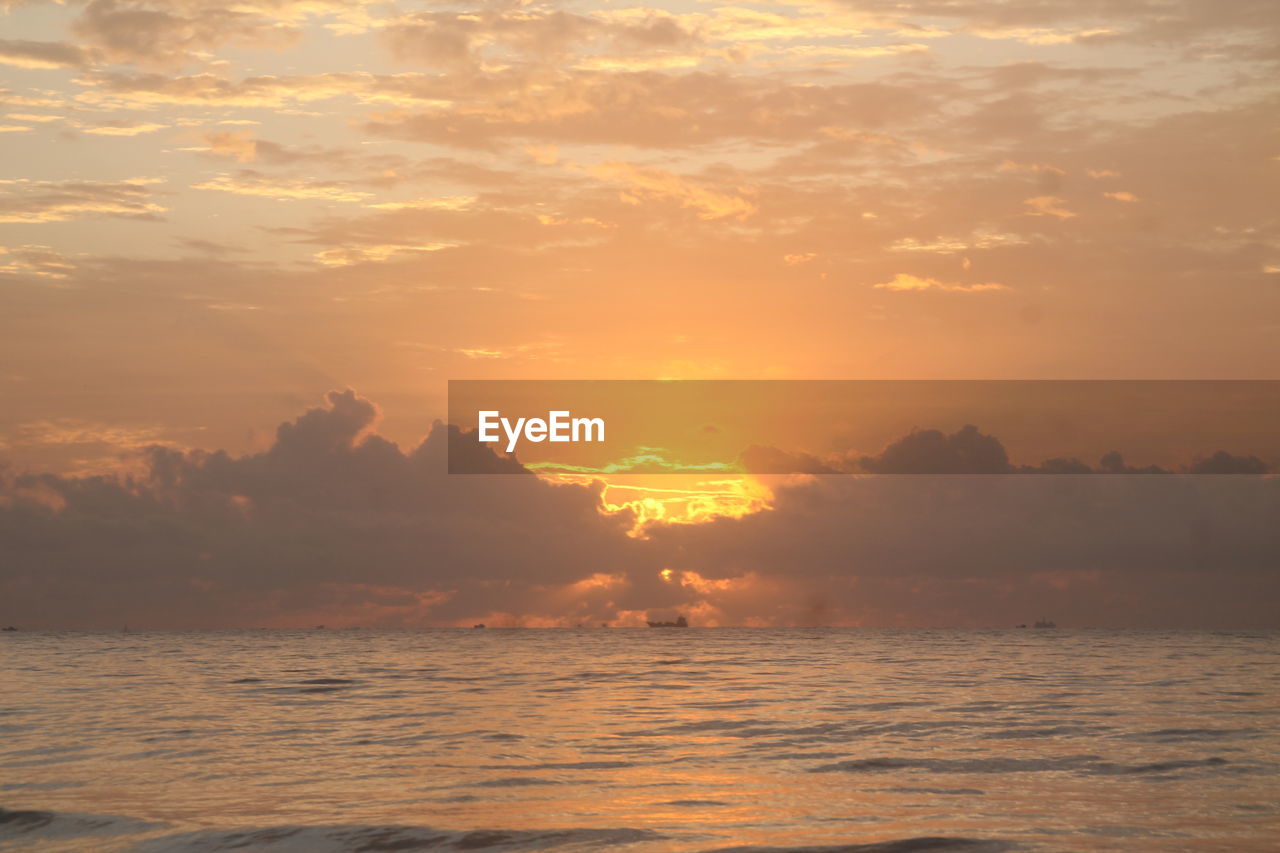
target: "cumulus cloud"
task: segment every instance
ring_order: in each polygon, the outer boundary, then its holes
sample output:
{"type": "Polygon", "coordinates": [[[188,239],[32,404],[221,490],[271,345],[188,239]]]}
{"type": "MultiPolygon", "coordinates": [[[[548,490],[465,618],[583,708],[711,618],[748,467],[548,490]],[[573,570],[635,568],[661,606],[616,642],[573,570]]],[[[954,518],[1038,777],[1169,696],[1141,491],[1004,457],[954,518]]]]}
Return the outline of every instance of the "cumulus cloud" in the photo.
{"type": "Polygon", "coordinates": [[[1265,462],[1253,455],[1245,456],[1236,456],[1224,451],[1218,451],[1209,457],[1197,459],[1188,469],[1191,474],[1254,475],[1267,473],[1269,469],[1265,462]]]}
{"type": "Polygon", "coordinates": [[[937,430],[914,431],[888,447],[878,457],[865,457],[860,460],[861,467],[870,473],[885,474],[1004,474],[1013,471],[1006,452],[1000,441],[993,436],[982,434],[975,425],[968,425],[948,436],[937,430]]]}
{"type": "Polygon", "coordinates": [[[1152,465],[1141,467],[1128,466],[1120,452],[1110,451],[1102,456],[1095,467],[1074,457],[1054,457],[1036,464],[1014,463],[1000,439],[993,435],[982,433],[976,425],[968,424],[949,434],[937,429],[915,429],[890,443],[877,455],[834,454],[825,461],[806,453],[786,451],[772,447],[753,446],[741,455],[747,471],[762,474],[830,474],[863,473],[882,475],[977,475],[1058,474],[1164,475],[1175,474],[1238,474],[1259,475],[1273,472],[1271,466],[1257,456],[1237,456],[1221,450],[1207,457],[1200,456],[1175,469],[1152,465]]]}
{"type": "Polygon", "coordinates": [[[608,602],[565,600],[563,590],[599,572],[628,574],[642,545],[626,535],[631,515],[600,513],[598,488],[550,485],[524,472],[517,463],[493,457],[494,470],[523,474],[517,478],[449,477],[444,473],[448,430],[440,424],[409,453],[373,433],[379,412],[371,402],[349,390],[329,392],[323,405],[281,425],[269,450],[247,457],[155,447],[144,450],[145,472],[131,478],[6,475],[0,493],[0,537],[7,556],[0,574],[1,599],[44,624],[99,626],[121,623],[159,625],[460,624],[499,611],[516,621],[524,613],[542,619],[579,619],[608,602]]]}
{"type": "Polygon", "coordinates": [[[1280,480],[1274,478],[1070,477],[924,477],[904,478],[821,477],[777,488],[769,511],[692,526],[674,525],[653,530],[652,538],[674,572],[690,571],[705,579],[769,578],[773,586],[767,599],[732,610],[739,620],[748,614],[791,624],[920,624],[924,613],[929,624],[1011,625],[1047,614],[1068,625],[1265,627],[1276,624],[1270,603],[1280,591],[1280,577],[1274,569],[1280,538],[1266,519],[1280,509],[1280,480]]]}
{"type": "MultiPolygon", "coordinates": [[[[553,485],[440,423],[409,452],[378,435],[379,407],[349,389],[327,393],[324,403],[279,426],[269,449],[245,456],[151,445],[158,432],[65,422],[31,425],[30,436],[74,443],[111,439],[142,463],[134,474],[79,476],[0,473],[0,601],[13,609],[6,622],[65,627],[151,626],[466,625],[479,620],[495,625],[640,624],[647,613],[685,612],[698,624],[1011,624],[1048,611],[1069,624],[1158,625],[1274,624],[1275,559],[1280,541],[1271,521],[1280,505],[1280,479],[1269,477],[817,477],[777,485],[771,499],[746,515],[691,524],[649,524],[637,539],[631,511],[606,511],[600,485],[553,485]],[[499,476],[448,476],[445,471],[449,443],[475,469],[499,476]]],[[[1012,467],[999,441],[971,426],[952,433],[913,431],[861,465],[881,473],[1010,473],[1012,467]]],[[[747,466],[766,473],[831,474],[835,469],[813,456],[756,447],[742,454],[747,466]]],[[[1258,460],[1221,453],[1195,464],[1207,474],[1255,468],[1258,460]]],[[[1116,453],[1101,462],[1114,473],[1127,470],[1116,453]]]]}

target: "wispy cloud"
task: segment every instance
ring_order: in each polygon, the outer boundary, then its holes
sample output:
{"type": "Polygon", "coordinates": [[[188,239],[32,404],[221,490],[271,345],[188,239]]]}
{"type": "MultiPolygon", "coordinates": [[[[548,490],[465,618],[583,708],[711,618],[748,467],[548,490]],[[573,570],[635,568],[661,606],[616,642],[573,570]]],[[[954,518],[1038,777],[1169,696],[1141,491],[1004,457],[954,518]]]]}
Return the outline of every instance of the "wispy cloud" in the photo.
{"type": "Polygon", "coordinates": [[[873,288],[899,292],[922,291],[938,291],[968,293],[975,293],[1011,290],[1007,285],[996,283],[983,283],[967,284],[943,282],[933,278],[922,277],[906,273],[897,273],[892,280],[876,284],[873,288]]]}
{"type": "Polygon", "coordinates": [[[56,222],[88,217],[108,217],[155,220],[167,209],[152,200],[152,187],[164,180],[156,178],[138,178],[133,180],[114,182],[92,181],[0,181],[0,222],[19,223],[37,223],[56,222]]]}

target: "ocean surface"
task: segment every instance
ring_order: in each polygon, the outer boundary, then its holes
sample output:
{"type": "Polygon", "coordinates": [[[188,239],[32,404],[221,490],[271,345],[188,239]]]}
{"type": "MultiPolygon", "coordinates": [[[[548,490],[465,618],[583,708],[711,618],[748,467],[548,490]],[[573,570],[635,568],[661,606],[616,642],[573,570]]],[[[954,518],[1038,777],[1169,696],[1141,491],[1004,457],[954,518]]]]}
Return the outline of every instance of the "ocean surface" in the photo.
{"type": "Polygon", "coordinates": [[[688,629],[476,630],[377,631],[347,630],[156,633],[4,633],[0,648],[0,849],[170,851],[616,850],[833,849],[877,851],[1280,851],[1280,633],[692,628],[688,629]]]}

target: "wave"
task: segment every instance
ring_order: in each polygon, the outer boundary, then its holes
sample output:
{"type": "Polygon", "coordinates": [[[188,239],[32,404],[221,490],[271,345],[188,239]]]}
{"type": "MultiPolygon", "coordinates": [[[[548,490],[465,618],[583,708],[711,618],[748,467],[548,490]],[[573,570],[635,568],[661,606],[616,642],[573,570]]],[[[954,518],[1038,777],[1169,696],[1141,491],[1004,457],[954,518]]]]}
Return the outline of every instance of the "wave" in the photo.
{"type": "Polygon", "coordinates": [[[958,837],[939,837],[927,836],[864,844],[774,847],[758,846],[743,846],[717,849],[706,853],[1004,853],[1025,848],[1011,842],[991,839],[977,839],[958,837]]]}
{"type": "Polygon", "coordinates": [[[949,759],[880,757],[848,760],[814,767],[809,771],[816,773],[832,772],[865,773],[901,770],[924,770],[940,773],[965,774],[992,774],[1065,771],[1085,774],[1114,776],[1137,775],[1167,776],[1180,771],[1214,768],[1230,765],[1232,772],[1248,772],[1259,768],[1249,765],[1233,765],[1221,756],[1140,764],[1124,764],[1107,761],[1094,754],[1045,759],[1033,758],[1026,759],[1001,757],[962,759],[949,759]]]}
{"type": "MultiPolygon", "coordinates": [[[[520,851],[537,850],[580,851],[648,847],[696,849],[703,846],[650,830],[630,828],[582,828],[539,830],[442,830],[424,826],[370,825],[281,826],[175,832],[167,825],[111,816],[0,809],[0,849],[80,849],[91,842],[94,848],[129,853],[219,853],[250,850],[263,853],[369,853],[373,851],[452,850],[520,851]]],[[[806,846],[742,846],[713,848],[706,853],[962,853],[1002,853],[1023,848],[1004,840],[930,836],[866,843],[806,846]]]]}
{"type": "Polygon", "coordinates": [[[54,844],[75,840],[78,850],[80,844],[96,839],[95,846],[100,846],[110,838],[141,833],[163,828],[162,824],[121,817],[36,810],[13,810],[0,808],[0,849],[15,849],[37,845],[43,850],[54,844]]]}

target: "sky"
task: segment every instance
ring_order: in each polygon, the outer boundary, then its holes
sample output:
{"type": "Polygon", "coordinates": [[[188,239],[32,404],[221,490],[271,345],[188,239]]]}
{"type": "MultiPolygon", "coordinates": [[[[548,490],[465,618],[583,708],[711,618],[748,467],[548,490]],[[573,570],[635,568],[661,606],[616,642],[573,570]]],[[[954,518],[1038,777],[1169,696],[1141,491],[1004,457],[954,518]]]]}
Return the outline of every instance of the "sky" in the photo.
{"type": "MultiPolygon", "coordinates": [[[[232,626],[642,623],[644,614],[687,612],[700,624],[1006,624],[1040,617],[1105,625],[1275,625],[1259,601],[1276,600],[1275,479],[1077,486],[1023,477],[978,489],[953,481],[871,486],[848,479],[740,479],[665,486],[517,478],[461,483],[438,477],[449,379],[1277,379],[1280,332],[1280,18],[1272,1],[879,0],[808,3],[416,3],[313,0],[97,0],[59,3],[0,0],[0,588],[12,606],[0,619],[52,626],[232,626]]],[[[889,433],[848,451],[876,455],[903,438],[889,433]]],[[[955,436],[965,420],[918,424],[955,436]]]]}

